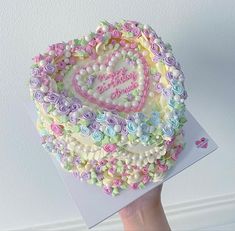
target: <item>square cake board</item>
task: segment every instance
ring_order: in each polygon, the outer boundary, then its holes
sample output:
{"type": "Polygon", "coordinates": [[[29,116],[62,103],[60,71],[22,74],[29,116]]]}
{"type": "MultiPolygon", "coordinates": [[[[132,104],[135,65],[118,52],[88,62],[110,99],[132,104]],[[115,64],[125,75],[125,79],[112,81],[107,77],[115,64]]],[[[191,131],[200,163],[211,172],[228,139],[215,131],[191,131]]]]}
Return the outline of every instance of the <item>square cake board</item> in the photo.
{"type": "Polygon", "coordinates": [[[185,148],[179,155],[178,159],[173,167],[169,169],[163,181],[154,183],[148,183],[144,189],[136,189],[138,190],[129,189],[121,191],[120,195],[115,197],[105,194],[101,188],[95,185],[91,185],[85,182],[82,182],[73,175],[62,168],[57,160],[51,155],[53,161],[62,179],[71,195],[83,218],[88,227],[91,228],[113,215],[126,206],[152,189],[171,178],[209,154],[218,148],[217,144],[212,139],[196,120],[189,111],[186,111],[186,115],[187,121],[184,127],[185,140],[186,144],[185,148]],[[207,143],[204,147],[198,146],[195,142],[203,137],[207,139],[207,143]]]}

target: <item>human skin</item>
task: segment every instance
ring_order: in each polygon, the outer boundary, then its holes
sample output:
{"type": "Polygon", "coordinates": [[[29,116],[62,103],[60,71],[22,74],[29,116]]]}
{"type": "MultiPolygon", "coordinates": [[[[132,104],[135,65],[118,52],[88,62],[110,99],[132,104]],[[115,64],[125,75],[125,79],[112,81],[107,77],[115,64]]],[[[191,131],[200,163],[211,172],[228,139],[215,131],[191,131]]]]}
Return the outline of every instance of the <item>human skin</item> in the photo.
{"type": "Polygon", "coordinates": [[[124,208],[119,212],[125,231],[144,231],[142,230],[151,231],[169,231],[171,230],[162,206],[161,199],[162,184],[155,188],[133,202],[124,208]]]}

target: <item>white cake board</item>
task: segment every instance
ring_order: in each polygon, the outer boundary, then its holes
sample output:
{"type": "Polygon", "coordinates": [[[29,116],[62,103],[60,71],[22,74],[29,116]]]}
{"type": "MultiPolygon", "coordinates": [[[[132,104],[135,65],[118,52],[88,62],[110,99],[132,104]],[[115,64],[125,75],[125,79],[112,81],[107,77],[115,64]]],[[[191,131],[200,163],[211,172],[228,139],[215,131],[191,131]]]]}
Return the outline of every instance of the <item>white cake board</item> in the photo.
{"type": "MultiPolygon", "coordinates": [[[[71,174],[62,169],[60,165],[56,159],[52,157],[53,161],[55,164],[59,173],[70,192],[74,201],[78,207],[88,227],[91,228],[109,217],[114,214],[133,201],[140,197],[147,192],[159,185],[161,183],[151,183],[147,185],[145,189],[131,190],[133,189],[122,191],[120,195],[113,197],[104,193],[101,188],[94,185],[90,185],[84,182],[81,182],[71,174]]],[[[186,144],[185,148],[179,156],[179,158],[176,163],[168,172],[166,177],[163,182],[174,176],[186,168],[190,166],[196,162],[210,153],[217,149],[217,145],[209,136],[206,132],[193,117],[190,112],[186,111],[186,116],[188,120],[184,127],[185,138],[186,144]],[[208,139],[208,148],[198,148],[195,143],[195,141],[200,139],[200,138],[204,137],[208,139]]]]}
{"type": "MultiPolygon", "coordinates": [[[[187,122],[184,127],[185,140],[186,144],[185,149],[181,152],[175,165],[170,169],[162,182],[156,183],[150,183],[143,189],[132,190],[132,189],[122,191],[119,195],[115,197],[105,194],[101,188],[95,185],[91,185],[85,182],[81,182],[70,173],[63,169],[55,158],[51,155],[53,161],[58,171],[58,172],[66,186],[79,210],[88,228],[92,228],[109,217],[116,213],[124,207],[160,184],[169,179],[214,151],[218,148],[217,144],[212,139],[196,120],[190,112],[186,111],[187,122]],[[203,137],[209,140],[207,148],[198,147],[195,143],[196,141],[201,139],[203,137]]],[[[33,121],[35,124],[35,109],[33,103],[29,103],[25,106],[33,121]]]]}

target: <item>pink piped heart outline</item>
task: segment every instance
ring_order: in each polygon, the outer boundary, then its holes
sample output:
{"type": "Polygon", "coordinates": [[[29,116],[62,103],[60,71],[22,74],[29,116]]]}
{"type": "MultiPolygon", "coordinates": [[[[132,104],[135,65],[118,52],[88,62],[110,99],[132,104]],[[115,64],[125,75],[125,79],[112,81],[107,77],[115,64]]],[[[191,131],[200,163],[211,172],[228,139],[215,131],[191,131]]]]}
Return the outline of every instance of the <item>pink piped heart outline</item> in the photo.
{"type": "MultiPolygon", "coordinates": [[[[114,103],[108,103],[102,100],[100,100],[87,92],[87,90],[83,90],[81,85],[79,85],[76,76],[82,68],[83,69],[89,67],[89,65],[83,67],[76,71],[72,77],[72,84],[76,92],[87,100],[93,104],[95,104],[100,107],[108,110],[112,110],[120,112],[127,112],[125,113],[133,112],[137,112],[141,111],[144,105],[148,95],[149,87],[149,82],[150,84],[148,73],[149,73],[148,68],[147,62],[143,55],[139,53],[138,54],[138,55],[143,65],[144,82],[144,86],[142,92],[140,92],[141,97],[136,106],[132,106],[127,107],[123,105],[118,105],[114,103]]],[[[104,64],[106,64],[111,60],[111,56],[105,60],[104,64]]],[[[99,63],[99,65],[100,65],[104,63],[99,63]]],[[[98,63],[92,63],[94,64],[92,65],[96,64],[98,63]]],[[[138,86],[137,89],[139,89],[140,90],[138,86]]],[[[116,51],[115,50],[114,55],[116,51]]]]}

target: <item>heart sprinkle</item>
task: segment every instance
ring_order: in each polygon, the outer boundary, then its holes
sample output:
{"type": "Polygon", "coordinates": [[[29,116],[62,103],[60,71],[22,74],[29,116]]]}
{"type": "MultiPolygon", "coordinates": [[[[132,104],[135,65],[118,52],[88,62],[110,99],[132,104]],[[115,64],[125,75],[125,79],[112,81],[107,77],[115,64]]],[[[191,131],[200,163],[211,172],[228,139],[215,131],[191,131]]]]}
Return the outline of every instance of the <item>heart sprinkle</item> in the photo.
{"type": "Polygon", "coordinates": [[[207,148],[208,146],[208,139],[204,137],[200,138],[202,139],[196,141],[195,143],[198,149],[199,148],[207,148]]]}

